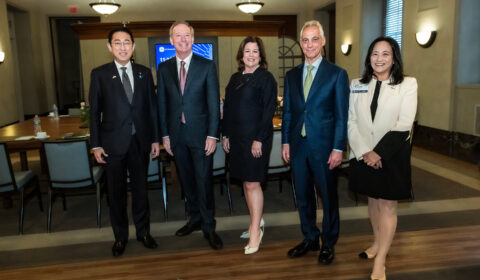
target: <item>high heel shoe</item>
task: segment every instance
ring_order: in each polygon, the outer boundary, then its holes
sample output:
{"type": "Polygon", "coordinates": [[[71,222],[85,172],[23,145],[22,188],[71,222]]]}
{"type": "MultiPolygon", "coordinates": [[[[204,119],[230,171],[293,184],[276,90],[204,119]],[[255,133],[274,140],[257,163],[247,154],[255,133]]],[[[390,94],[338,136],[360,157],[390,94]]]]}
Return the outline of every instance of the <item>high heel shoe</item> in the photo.
{"type": "Polygon", "coordinates": [[[371,259],[375,258],[376,254],[370,254],[366,251],[364,251],[359,254],[358,255],[359,258],[364,259],[371,259]]]}
{"type": "MultiPolygon", "coordinates": [[[[250,235],[248,231],[249,230],[245,231],[240,235],[240,238],[245,239],[249,239],[250,237],[250,235]]],[[[265,225],[263,217],[262,217],[260,222],[260,226],[261,230],[264,230],[265,225]]]]}
{"type": "Polygon", "coordinates": [[[384,266],[384,273],[382,277],[380,278],[375,278],[372,274],[370,277],[371,280],[386,280],[386,269],[384,266]]]}
{"type": "Polygon", "coordinates": [[[247,255],[255,253],[259,250],[260,245],[262,242],[262,240],[264,232],[262,229],[260,232],[260,239],[259,246],[255,248],[249,247],[248,245],[243,249],[245,249],[244,254],[247,255]]]}

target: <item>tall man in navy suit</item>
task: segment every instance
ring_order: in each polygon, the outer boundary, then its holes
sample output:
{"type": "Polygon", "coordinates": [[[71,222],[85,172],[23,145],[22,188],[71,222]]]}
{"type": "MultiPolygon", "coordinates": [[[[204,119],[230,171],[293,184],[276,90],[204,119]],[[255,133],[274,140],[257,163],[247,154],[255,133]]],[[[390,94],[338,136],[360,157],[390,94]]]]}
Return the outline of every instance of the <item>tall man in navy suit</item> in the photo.
{"type": "Polygon", "coordinates": [[[318,21],[307,21],[302,28],[300,36],[300,44],[305,57],[304,63],[287,72],[284,81],[284,101],[282,127],[282,155],[286,163],[290,161],[294,178],[297,202],[304,240],[288,252],[288,257],[301,257],[309,251],[316,251],[320,249],[319,238],[321,236],[322,245],[318,259],[319,263],[330,264],[334,258],[334,246],[337,241],[339,233],[339,213],[338,204],[336,168],[342,162],[342,152],[346,147],[349,92],[349,81],[346,71],[322,58],[321,51],[325,43],[323,28],[318,21]],[[316,225],[316,209],[314,185],[322,199],[323,211],[322,232],[316,225]]]}
{"type": "Polygon", "coordinates": [[[176,236],[185,236],[196,230],[202,230],[211,247],[217,250],[223,247],[222,241],[215,231],[216,223],[214,217],[214,198],[212,186],[212,159],[218,137],[219,113],[219,86],[215,63],[192,53],[192,46],[194,39],[194,29],[186,22],[174,22],[170,28],[170,41],[176,51],[176,56],[158,65],[157,74],[157,88],[160,122],[160,131],[165,149],[170,155],[174,156],[180,181],[185,195],[190,218],[186,225],[181,228],[176,232],[176,236]]]}
{"type": "Polygon", "coordinates": [[[150,234],[150,216],[146,184],[146,178],[150,153],[152,157],[157,157],[159,153],[158,116],[152,75],[149,68],[130,62],[135,46],[133,35],[127,28],[122,27],[114,29],[109,33],[107,47],[114,57],[114,61],[101,66],[92,70],[89,95],[90,111],[90,125],[91,143],[96,161],[106,165],[107,182],[110,213],[110,218],[115,238],[115,242],[112,248],[113,257],[123,255],[128,238],[127,193],[127,169],[130,175],[132,194],[132,213],[136,229],[136,238],[147,248],[156,248],[157,244],[150,234]]]}

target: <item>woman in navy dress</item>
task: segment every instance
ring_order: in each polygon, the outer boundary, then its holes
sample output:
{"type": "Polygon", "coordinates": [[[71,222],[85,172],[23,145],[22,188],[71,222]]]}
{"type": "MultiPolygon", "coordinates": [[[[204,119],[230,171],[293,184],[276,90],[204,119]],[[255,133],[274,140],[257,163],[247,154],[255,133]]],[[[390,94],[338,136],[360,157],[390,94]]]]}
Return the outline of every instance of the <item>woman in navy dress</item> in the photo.
{"type": "Polygon", "coordinates": [[[247,37],[241,43],[237,54],[238,72],[233,74],[226,89],[223,124],[223,147],[226,153],[230,153],[230,168],[231,176],[242,181],[246,200],[250,215],[250,224],[248,232],[250,237],[249,242],[245,249],[245,254],[251,254],[257,252],[263,236],[263,231],[260,227],[263,210],[263,195],[261,184],[265,179],[273,137],[273,126],[272,121],[276,105],[277,95],[277,84],[272,74],[268,72],[265,51],[262,40],[257,37],[247,37]]]}

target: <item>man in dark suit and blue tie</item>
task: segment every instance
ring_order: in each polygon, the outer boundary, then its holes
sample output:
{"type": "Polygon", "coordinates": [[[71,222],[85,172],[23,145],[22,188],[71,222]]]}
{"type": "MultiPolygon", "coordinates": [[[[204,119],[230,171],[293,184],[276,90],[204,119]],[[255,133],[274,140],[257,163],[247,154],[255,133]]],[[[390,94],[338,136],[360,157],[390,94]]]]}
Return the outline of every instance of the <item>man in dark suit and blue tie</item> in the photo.
{"type": "Polygon", "coordinates": [[[282,129],[282,156],[286,162],[291,161],[291,165],[293,174],[298,208],[304,240],[287,253],[292,258],[304,256],[308,251],[316,251],[320,249],[318,259],[319,263],[328,264],[334,260],[334,246],[337,241],[339,233],[339,217],[336,168],[342,162],[342,153],[346,148],[349,90],[349,81],[346,71],[322,58],[321,51],[325,43],[323,28],[318,21],[307,21],[302,28],[300,36],[300,44],[305,57],[304,63],[287,72],[284,81],[284,91],[282,129]],[[322,232],[316,225],[316,201],[314,186],[321,197],[323,209],[322,232]],[[318,245],[320,236],[322,245],[318,245]]]}
{"type": "Polygon", "coordinates": [[[186,199],[187,207],[190,218],[186,225],[176,232],[176,236],[186,236],[196,230],[202,230],[211,247],[217,250],[223,247],[222,239],[215,232],[216,223],[214,217],[215,206],[212,185],[212,160],[218,138],[219,112],[219,86],[215,63],[209,60],[193,54],[192,49],[194,38],[194,29],[186,22],[174,22],[170,28],[170,41],[176,51],[176,56],[158,65],[157,74],[157,90],[159,111],[160,131],[165,149],[170,155],[174,156],[178,174],[186,199]]]}
{"type": "Polygon", "coordinates": [[[132,213],[136,229],[136,238],[147,248],[156,248],[157,244],[150,234],[150,212],[148,202],[146,183],[146,178],[150,153],[152,157],[157,157],[159,153],[158,114],[152,75],[149,68],[130,62],[135,47],[134,38],[129,29],[122,27],[114,29],[109,33],[107,47],[114,57],[114,61],[93,69],[91,75],[91,81],[89,94],[90,112],[90,139],[96,161],[102,164],[106,164],[106,168],[110,218],[115,238],[115,242],[112,248],[113,257],[123,255],[128,238],[127,193],[127,169],[130,176],[132,199],[132,213]]]}

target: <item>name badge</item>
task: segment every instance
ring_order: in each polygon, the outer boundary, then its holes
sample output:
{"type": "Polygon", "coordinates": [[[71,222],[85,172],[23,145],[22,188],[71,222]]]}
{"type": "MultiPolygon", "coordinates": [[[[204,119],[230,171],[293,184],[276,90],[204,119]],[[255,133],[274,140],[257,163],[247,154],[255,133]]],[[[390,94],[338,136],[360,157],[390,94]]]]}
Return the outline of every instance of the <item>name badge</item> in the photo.
{"type": "Polygon", "coordinates": [[[367,93],[368,91],[368,84],[364,84],[357,81],[355,81],[351,86],[351,93],[367,93]]]}

